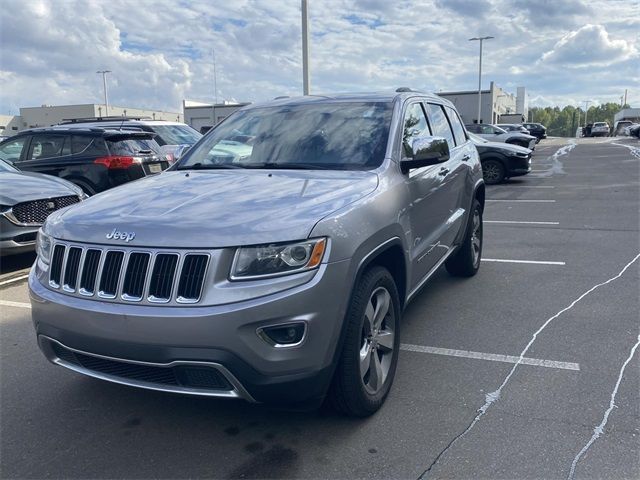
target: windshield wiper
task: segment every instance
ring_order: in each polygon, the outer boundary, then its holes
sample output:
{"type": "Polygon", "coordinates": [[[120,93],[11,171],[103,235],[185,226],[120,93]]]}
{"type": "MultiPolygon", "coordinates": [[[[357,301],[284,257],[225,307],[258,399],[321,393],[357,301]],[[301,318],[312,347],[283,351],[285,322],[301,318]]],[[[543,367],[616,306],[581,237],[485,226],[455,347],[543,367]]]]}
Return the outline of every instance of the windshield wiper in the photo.
{"type": "Polygon", "coordinates": [[[241,169],[245,167],[239,165],[229,164],[203,164],[199,162],[191,165],[186,165],[177,167],[176,170],[203,170],[224,169],[241,169]]]}

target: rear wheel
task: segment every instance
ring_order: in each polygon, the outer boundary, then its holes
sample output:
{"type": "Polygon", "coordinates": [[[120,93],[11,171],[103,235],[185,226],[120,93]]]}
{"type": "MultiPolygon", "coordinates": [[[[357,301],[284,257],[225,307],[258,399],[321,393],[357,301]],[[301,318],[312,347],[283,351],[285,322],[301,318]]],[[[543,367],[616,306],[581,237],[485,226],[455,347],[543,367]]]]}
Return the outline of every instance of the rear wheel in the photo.
{"type": "Polygon", "coordinates": [[[397,362],[400,342],[399,331],[400,304],[397,289],[393,278],[387,269],[376,266],[365,272],[356,286],[345,320],[348,324],[343,348],[330,390],[329,399],[336,410],[351,416],[364,417],[375,413],[383,404],[393,383],[397,362]]]}
{"type": "Polygon", "coordinates": [[[446,261],[445,265],[448,272],[454,276],[465,277],[469,277],[476,274],[480,266],[482,250],[483,233],[482,222],[482,209],[480,203],[475,198],[467,229],[465,239],[457,253],[446,261]]]}
{"type": "Polygon", "coordinates": [[[482,162],[483,177],[486,183],[490,185],[501,183],[505,177],[505,171],[504,167],[500,161],[489,159],[482,162]]]}

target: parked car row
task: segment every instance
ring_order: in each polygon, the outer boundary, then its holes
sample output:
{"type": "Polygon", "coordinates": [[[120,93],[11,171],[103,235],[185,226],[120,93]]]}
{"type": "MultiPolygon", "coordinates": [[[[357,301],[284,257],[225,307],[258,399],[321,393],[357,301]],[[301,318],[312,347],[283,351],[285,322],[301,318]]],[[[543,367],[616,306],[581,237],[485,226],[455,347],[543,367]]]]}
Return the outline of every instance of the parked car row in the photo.
{"type": "Polygon", "coordinates": [[[531,135],[524,133],[518,129],[510,131],[508,131],[495,125],[487,124],[469,124],[465,126],[467,131],[493,142],[502,142],[520,146],[534,150],[537,142],[537,138],[531,135]]]}

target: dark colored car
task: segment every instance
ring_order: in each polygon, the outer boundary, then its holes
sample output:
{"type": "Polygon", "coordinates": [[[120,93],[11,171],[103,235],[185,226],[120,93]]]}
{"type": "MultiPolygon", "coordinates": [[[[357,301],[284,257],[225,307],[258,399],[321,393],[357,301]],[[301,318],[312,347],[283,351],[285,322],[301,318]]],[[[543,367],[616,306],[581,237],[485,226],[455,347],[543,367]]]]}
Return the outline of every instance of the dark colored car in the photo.
{"type": "Polygon", "coordinates": [[[171,164],[178,160],[182,154],[198,141],[203,135],[185,123],[138,117],[125,117],[109,116],[107,117],[101,117],[81,118],[63,121],[60,125],[71,125],[85,127],[94,127],[114,129],[140,130],[157,134],[154,139],[161,148],[161,152],[171,164]]]}
{"type": "Polygon", "coordinates": [[[0,194],[0,255],[4,256],[34,249],[37,232],[48,216],[55,211],[70,205],[77,203],[85,197],[81,189],[75,185],[59,178],[35,173],[22,172],[0,159],[0,183],[2,187],[0,194]]]}
{"type": "Polygon", "coordinates": [[[526,134],[530,134],[529,130],[527,128],[520,124],[502,124],[500,123],[495,125],[509,132],[520,132],[526,134]]]}
{"type": "Polygon", "coordinates": [[[531,149],[505,143],[491,142],[470,132],[469,136],[479,153],[485,183],[490,185],[500,183],[507,178],[525,175],[531,171],[531,149]]]}
{"type": "Polygon", "coordinates": [[[593,125],[591,122],[584,127],[582,129],[582,133],[583,137],[591,137],[592,129],[593,125]]]}
{"type": "Polygon", "coordinates": [[[159,173],[168,167],[169,163],[159,155],[159,146],[153,139],[155,134],[138,130],[111,130],[100,128],[51,127],[26,130],[0,143],[0,158],[21,170],[48,174],[65,179],[79,186],[86,194],[91,195],[145,176],[159,173]]]}
{"type": "Polygon", "coordinates": [[[546,130],[547,130],[545,126],[539,123],[524,123],[523,125],[528,131],[529,129],[529,134],[534,136],[538,139],[538,143],[542,139],[547,138],[546,130]]]}

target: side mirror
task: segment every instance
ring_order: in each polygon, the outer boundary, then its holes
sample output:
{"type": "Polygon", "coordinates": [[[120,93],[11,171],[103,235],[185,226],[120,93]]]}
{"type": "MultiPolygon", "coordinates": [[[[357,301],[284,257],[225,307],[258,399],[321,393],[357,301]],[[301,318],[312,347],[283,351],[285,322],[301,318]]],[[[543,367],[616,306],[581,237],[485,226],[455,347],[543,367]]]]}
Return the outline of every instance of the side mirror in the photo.
{"type": "Polygon", "coordinates": [[[402,159],[400,164],[402,172],[405,173],[412,169],[446,162],[450,157],[449,146],[447,141],[444,137],[420,136],[413,139],[411,146],[412,147],[411,158],[402,159]]]}

